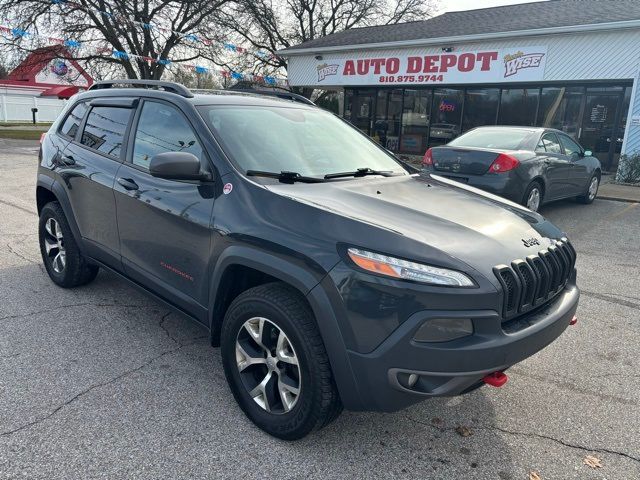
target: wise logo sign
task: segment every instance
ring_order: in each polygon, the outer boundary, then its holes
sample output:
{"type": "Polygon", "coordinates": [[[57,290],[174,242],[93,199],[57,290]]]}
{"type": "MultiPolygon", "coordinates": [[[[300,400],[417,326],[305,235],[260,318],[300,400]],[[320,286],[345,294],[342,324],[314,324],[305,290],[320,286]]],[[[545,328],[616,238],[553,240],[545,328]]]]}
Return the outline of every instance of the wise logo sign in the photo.
{"type": "Polygon", "coordinates": [[[528,68],[536,68],[540,67],[543,58],[545,54],[543,53],[530,53],[526,54],[521,51],[519,51],[513,54],[506,54],[504,57],[504,63],[505,67],[504,78],[510,77],[517,74],[520,70],[528,68]]]}
{"type": "Polygon", "coordinates": [[[337,64],[329,64],[325,63],[317,66],[318,80],[319,82],[324,80],[327,76],[336,75],[338,71],[339,65],[337,64]]]}

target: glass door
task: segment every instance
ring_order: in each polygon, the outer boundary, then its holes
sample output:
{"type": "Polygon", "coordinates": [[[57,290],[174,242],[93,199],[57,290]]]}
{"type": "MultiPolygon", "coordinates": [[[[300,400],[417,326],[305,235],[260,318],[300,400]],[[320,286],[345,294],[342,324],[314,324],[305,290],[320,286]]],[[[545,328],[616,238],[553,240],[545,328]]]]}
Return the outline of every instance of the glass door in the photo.
{"type": "Polygon", "coordinates": [[[587,93],[579,139],[584,148],[592,151],[602,164],[604,171],[611,171],[613,167],[613,156],[617,142],[618,126],[620,119],[622,100],[622,92],[618,93],[587,93]]]}
{"type": "Polygon", "coordinates": [[[366,134],[371,136],[374,134],[373,129],[373,119],[376,97],[376,91],[367,89],[368,90],[356,90],[354,93],[350,115],[351,123],[366,134]]]}

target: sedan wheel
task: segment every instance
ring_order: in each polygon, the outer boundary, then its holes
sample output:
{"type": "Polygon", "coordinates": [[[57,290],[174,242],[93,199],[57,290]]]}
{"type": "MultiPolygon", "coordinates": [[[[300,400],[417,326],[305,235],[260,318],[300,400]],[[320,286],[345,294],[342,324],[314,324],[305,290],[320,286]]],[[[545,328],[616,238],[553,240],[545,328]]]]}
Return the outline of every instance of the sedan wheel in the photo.
{"type": "Polygon", "coordinates": [[[595,198],[598,190],[599,184],[599,178],[594,176],[591,181],[589,186],[588,193],[588,197],[589,201],[593,201],[595,198]]]}
{"type": "Polygon", "coordinates": [[[533,211],[538,211],[540,206],[541,194],[539,188],[535,185],[530,191],[526,202],[526,207],[533,211]]]}

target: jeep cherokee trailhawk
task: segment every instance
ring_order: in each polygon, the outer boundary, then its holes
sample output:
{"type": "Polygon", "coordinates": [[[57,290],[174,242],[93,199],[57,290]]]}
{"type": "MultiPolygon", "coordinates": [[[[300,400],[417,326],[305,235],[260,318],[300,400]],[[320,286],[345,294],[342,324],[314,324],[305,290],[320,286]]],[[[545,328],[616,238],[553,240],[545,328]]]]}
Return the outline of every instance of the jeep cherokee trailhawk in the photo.
{"type": "Polygon", "coordinates": [[[296,439],[331,422],[343,409],[394,411],[430,397],[464,394],[485,384],[502,385],[507,368],[541,350],[573,323],[579,295],[576,285],[575,250],[559,229],[537,213],[490,194],[428,173],[417,174],[340,118],[292,94],[261,95],[222,91],[196,95],[181,85],[166,82],[116,81],[98,83],[72,100],[42,140],[37,182],[40,250],[50,278],[61,287],[73,287],[93,281],[100,267],[110,270],[208,327],[212,345],[220,346],[224,369],[231,391],[245,414],[263,430],[282,439],[296,439]]]}

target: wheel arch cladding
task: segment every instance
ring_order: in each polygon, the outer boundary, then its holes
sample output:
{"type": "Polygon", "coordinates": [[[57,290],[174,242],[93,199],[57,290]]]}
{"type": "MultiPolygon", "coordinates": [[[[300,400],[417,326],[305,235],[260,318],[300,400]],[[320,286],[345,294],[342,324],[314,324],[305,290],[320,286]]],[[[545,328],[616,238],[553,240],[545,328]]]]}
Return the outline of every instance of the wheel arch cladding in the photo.
{"type": "Polygon", "coordinates": [[[80,232],[68,198],[67,193],[62,184],[43,175],[39,175],[36,190],[36,198],[38,215],[40,215],[42,209],[48,202],[57,201],[61,207],[78,246],[81,252],[84,252],[84,246],[80,232]]]}
{"type": "Polygon", "coordinates": [[[299,265],[270,252],[242,245],[235,245],[227,248],[219,257],[213,270],[209,298],[211,340],[213,345],[218,345],[220,329],[226,310],[235,297],[249,288],[262,284],[277,281],[287,283],[297,290],[304,296],[316,285],[320,282],[325,274],[319,275],[313,273],[303,265],[299,265]]]}

